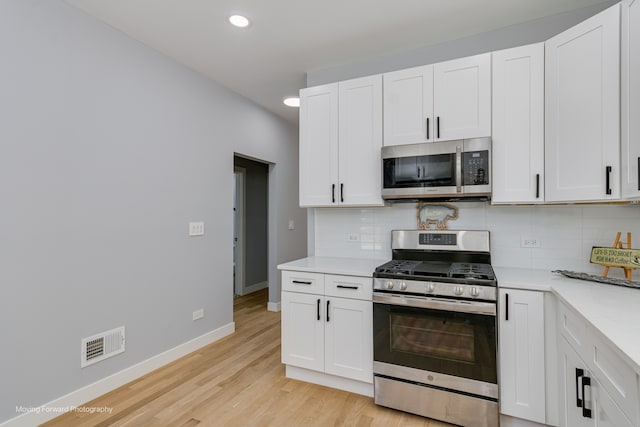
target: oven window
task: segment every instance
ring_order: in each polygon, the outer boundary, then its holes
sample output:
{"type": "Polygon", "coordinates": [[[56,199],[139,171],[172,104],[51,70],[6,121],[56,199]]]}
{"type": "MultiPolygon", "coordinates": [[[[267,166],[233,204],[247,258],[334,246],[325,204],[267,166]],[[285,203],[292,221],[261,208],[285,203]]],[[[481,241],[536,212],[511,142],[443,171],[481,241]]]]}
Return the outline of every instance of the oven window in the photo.
{"type": "Polygon", "coordinates": [[[390,350],[404,352],[421,357],[439,358],[453,362],[474,363],[475,359],[475,348],[474,327],[468,320],[458,319],[443,320],[436,317],[424,316],[418,317],[400,313],[390,313],[390,350]]]}
{"type": "Polygon", "coordinates": [[[486,382],[497,383],[496,340],[496,316],[452,312],[378,303],[374,303],[374,360],[391,364],[398,365],[486,382]]]}
{"type": "Polygon", "coordinates": [[[417,156],[387,159],[383,160],[384,178],[384,188],[438,187],[445,186],[455,186],[455,154],[438,154],[440,155],[417,156]]]}

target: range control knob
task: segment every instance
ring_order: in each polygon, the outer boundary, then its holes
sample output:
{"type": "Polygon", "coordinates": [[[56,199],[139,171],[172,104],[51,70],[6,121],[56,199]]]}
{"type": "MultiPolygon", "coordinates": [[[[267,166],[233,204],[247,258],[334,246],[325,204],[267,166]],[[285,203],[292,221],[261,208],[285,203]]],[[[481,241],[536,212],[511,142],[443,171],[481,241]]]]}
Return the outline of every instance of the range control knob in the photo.
{"type": "Polygon", "coordinates": [[[390,280],[386,282],[385,287],[388,289],[393,289],[394,285],[393,281],[390,280]]]}
{"type": "Polygon", "coordinates": [[[432,283],[428,283],[426,284],[425,285],[425,293],[433,293],[435,290],[435,285],[432,283]]]}
{"type": "Polygon", "coordinates": [[[457,295],[462,295],[464,292],[464,288],[461,286],[455,286],[454,289],[454,293],[457,295]]]}
{"type": "Polygon", "coordinates": [[[478,288],[476,287],[472,287],[470,290],[470,295],[473,297],[478,297],[480,294],[480,292],[478,288]]]}
{"type": "Polygon", "coordinates": [[[407,288],[407,284],[404,282],[400,282],[399,286],[400,288],[400,290],[406,290],[407,288]]]}

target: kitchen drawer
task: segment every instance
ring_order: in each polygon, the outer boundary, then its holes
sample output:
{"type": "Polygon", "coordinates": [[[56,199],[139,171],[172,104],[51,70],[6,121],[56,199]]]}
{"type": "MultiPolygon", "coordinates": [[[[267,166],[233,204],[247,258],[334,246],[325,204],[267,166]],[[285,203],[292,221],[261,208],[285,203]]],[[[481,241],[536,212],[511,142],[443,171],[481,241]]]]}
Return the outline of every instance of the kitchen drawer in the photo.
{"type": "Polygon", "coordinates": [[[372,297],[373,278],[367,277],[333,275],[327,274],[325,277],[325,295],[330,296],[366,300],[370,301],[372,297]]]}
{"type": "Polygon", "coordinates": [[[602,336],[593,336],[591,345],[590,360],[586,360],[587,364],[603,387],[607,391],[629,419],[636,425],[638,420],[637,414],[639,403],[637,374],[627,363],[623,358],[618,355],[604,339],[602,336]]]}
{"type": "Polygon", "coordinates": [[[561,335],[565,337],[571,346],[580,354],[586,354],[589,348],[588,344],[588,335],[587,322],[580,316],[561,302],[558,306],[558,328],[561,335]]]}
{"type": "Polygon", "coordinates": [[[324,287],[325,275],[321,273],[302,272],[294,271],[288,271],[284,270],[282,273],[282,291],[288,291],[315,294],[324,295],[324,287]]]}

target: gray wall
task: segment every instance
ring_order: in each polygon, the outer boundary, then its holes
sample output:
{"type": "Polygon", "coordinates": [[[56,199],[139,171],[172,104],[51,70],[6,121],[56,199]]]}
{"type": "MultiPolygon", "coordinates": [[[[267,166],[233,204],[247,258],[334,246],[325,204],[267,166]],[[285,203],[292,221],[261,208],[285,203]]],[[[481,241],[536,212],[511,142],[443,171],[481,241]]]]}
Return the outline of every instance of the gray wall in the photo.
{"type": "Polygon", "coordinates": [[[306,256],[306,211],[298,208],[298,129],[263,109],[58,0],[4,0],[0,2],[0,118],[0,421],[16,417],[15,405],[33,406],[42,404],[232,322],[232,254],[233,152],[272,162],[270,180],[269,229],[272,236],[269,246],[270,301],[280,301],[280,283],[275,264],[306,256]],[[80,338],[122,325],[127,327],[127,352],[84,369],[80,368],[80,338]],[[187,237],[188,221],[206,221],[206,236],[193,238],[187,237]],[[206,318],[193,323],[192,311],[204,307],[206,318]],[[296,230],[287,230],[288,219],[296,220],[296,230]]]}
{"type": "Polygon", "coordinates": [[[307,87],[381,73],[444,61],[448,60],[528,44],[543,41],[555,35],[618,2],[617,0],[610,0],[602,3],[567,12],[452,41],[371,59],[307,72],[307,87]]]}
{"type": "Polygon", "coordinates": [[[245,287],[268,281],[267,261],[268,213],[268,165],[236,156],[234,160],[234,166],[245,168],[246,172],[245,191],[245,256],[244,260],[245,270],[245,287]]]}

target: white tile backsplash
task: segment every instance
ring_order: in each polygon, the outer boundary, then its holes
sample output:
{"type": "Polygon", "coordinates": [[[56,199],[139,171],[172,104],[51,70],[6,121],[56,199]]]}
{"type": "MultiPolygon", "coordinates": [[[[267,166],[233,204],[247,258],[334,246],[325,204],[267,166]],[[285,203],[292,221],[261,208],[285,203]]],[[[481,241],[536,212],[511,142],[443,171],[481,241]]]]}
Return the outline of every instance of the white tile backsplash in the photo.
{"type": "MultiPolygon", "coordinates": [[[[640,205],[574,205],[530,206],[495,206],[480,202],[454,203],[459,208],[459,218],[449,222],[449,229],[485,229],[491,232],[492,263],[496,266],[550,269],[564,269],[602,274],[602,267],[588,263],[592,246],[611,246],[617,231],[622,231],[622,240],[626,242],[626,231],[633,232],[633,247],[640,248],[640,205]],[[521,237],[539,239],[541,248],[520,248],[521,237]]],[[[393,229],[417,229],[416,203],[399,203],[387,207],[363,209],[349,208],[319,208],[314,211],[315,256],[337,256],[374,259],[387,259],[391,257],[390,236],[393,229]],[[359,242],[353,242],[348,240],[349,234],[359,234],[359,242]]],[[[622,277],[622,269],[611,269],[611,275],[622,277]]]]}

